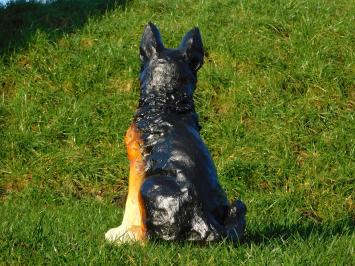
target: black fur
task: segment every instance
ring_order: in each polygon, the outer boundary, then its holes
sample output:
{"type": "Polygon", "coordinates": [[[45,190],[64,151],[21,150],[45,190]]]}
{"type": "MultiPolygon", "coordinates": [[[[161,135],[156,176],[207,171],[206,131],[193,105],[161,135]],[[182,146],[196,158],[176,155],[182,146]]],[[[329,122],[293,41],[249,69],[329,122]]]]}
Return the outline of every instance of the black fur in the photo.
{"type": "Polygon", "coordinates": [[[141,94],[139,105],[134,122],[139,130],[144,144],[143,155],[146,165],[146,178],[141,188],[141,192],[146,210],[146,224],[149,236],[170,240],[180,240],[211,241],[225,238],[236,240],[242,236],[245,228],[245,206],[240,200],[230,204],[218,182],[215,167],[209,152],[199,134],[200,127],[194,105],[193,96],[197,80],[197,71],[203,64],[204,51],[199,29],[195,28],[188,32],[177,49],[168,49],[164,47],[158,30],[154,24],[150,23],[145,27],[140,46],[140,54],[142,65],[140,74],[141,94]]]}

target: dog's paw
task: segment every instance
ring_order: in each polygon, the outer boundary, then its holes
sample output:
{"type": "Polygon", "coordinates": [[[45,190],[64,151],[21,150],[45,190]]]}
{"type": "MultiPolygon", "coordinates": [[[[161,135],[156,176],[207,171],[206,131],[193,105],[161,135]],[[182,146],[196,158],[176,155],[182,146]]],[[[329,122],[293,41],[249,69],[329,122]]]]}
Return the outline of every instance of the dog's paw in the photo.
{"type": "Polygon", "coordinates": [[[146,234],[144,229],[141,228],[143,227],[137,226],[133,226],[129,227],[122,225],[116,228],[113,228],[106,232],[105,237],[106,240],[112,243],[119,244],[127,243],[131,243],[137,241],[143,242],[146,238],[146,234]]]}

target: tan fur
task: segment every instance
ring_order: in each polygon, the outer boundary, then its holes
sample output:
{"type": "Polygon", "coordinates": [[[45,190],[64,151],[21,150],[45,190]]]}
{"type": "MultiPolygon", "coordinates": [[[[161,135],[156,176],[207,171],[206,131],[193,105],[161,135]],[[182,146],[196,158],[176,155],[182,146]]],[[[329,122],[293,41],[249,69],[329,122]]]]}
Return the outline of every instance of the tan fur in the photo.
{"type": "Polygon", "coordinates": [[[119,227],[110,229],[104,237],[111,242],[115,242],[144,241],[146,238],[146,228],[144,223],[145,219],[145,212],[140,192],[140,189],[145,177],[145,166],[141,151],[142,143],[138,129],[132,124],[129,128],[125,136],[125,142],[127,149],[128,158],[130,162],[130,170],[129,174],[128,193],[123,220],[121,225],[119,227]]]}

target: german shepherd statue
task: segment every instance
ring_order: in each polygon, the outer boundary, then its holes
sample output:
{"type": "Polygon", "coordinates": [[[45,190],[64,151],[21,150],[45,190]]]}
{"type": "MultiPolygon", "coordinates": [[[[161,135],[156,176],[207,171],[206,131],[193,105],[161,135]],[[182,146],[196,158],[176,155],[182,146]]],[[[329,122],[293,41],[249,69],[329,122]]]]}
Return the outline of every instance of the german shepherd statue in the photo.
{"type": "Polygon", "coordinates": [[[197,80],[197,72],[203,64],[204,52],[201,36],[198,28],[194,28],[185,35],[178,49],[169,49],[164,47],[159,31],[153,23],[148,23],[145,27],[140,46],[140,57],[142,65],[139,77],[140,81],[140,99],[138,108],[133,120],[125,136],[125,142],[130,163],[128,194],[122,223],[119,227],[111,229],[106,233],[105,237],[109,242],[118,243],[137,241],[143,242],[147,239],[182,240],[205,242],[226,239],[234,241],[238,241],[243,235],[246,223],[245,219],[246,209],[245,205],[239,200],[229,203],[223,190],[218,182],[216,170],[210,154],[199,133],[200,127],[194,105],[193,95],[197,80]]]}

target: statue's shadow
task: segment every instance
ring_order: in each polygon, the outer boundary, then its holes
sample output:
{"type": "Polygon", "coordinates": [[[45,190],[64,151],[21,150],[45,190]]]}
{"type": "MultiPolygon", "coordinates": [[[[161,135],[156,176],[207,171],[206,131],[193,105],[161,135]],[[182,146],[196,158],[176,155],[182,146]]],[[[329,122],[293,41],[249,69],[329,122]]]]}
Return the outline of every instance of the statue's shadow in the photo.
{"type": "Polygon", "coordinates": [[[272,241],[279,241],[284,242],[288,240],[296,239],[300,239],[307,240],[316,237],[320,237],[323,239],[330,239],[342,235],[349,235],[353,234],[354,230],[354,223],[350,217],[333,223],[310,221],[301,221],[297,223],[286,225],[274,223],[267,225],[263,226],[260,230],[254,228],[247,231],[245,237],[240,244],[251,245],[258,245],[272,241]]]}

